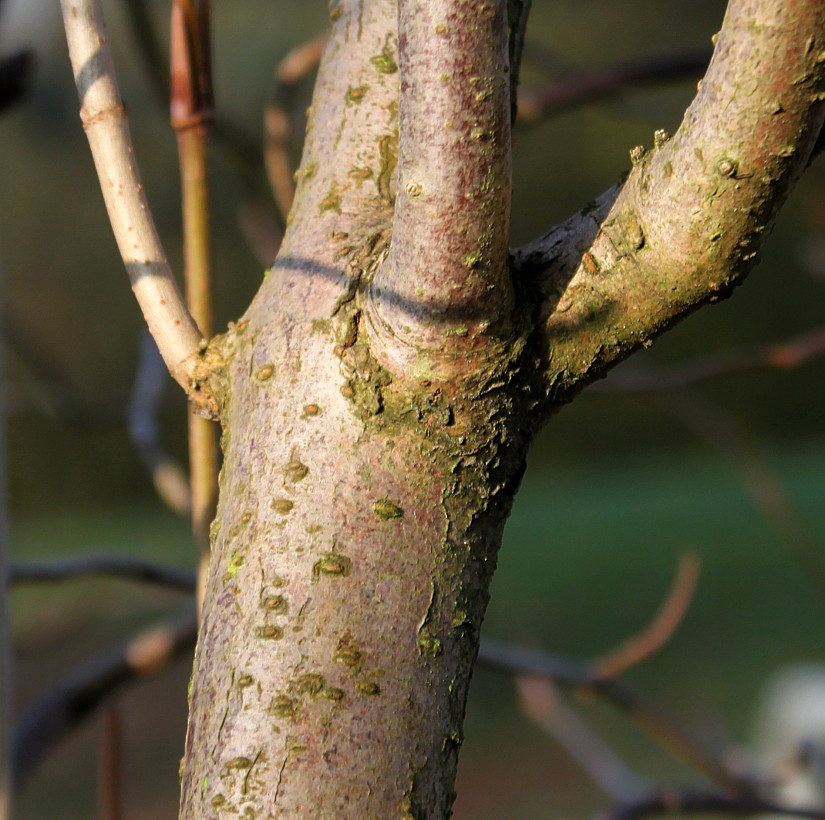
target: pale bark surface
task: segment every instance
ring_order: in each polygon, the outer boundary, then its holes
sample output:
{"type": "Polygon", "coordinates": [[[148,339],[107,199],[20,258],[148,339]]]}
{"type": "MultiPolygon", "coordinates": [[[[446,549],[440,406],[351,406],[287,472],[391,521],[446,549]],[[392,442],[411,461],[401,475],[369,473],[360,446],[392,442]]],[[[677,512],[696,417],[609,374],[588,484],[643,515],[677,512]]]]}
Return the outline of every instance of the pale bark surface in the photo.
{"type": "Polygon", "coordinates": [[[182,818],[407,818],[441,820],[449,815],[467,689],[497,550],[531,437],[539,425],[582,387],[696,307],[725,295],[747,272],[789,188],[804,168],[822,127],[825,62],[825,0],[732,0],[707,77],[675,136],[657,132],[653,152],[635,151],[630,176],[567,222],[508,257],[509,177],[509,87],[507,6],[525,12],[530,3],[501,0],[342,0],[332,3],[330,30],[321,64],[289,227],[278,258],[245,316],[202,357],[223,426],[224,464],[210,575],[193,678],[181,807],[182,818]]]}
{"type": "MultiPolygon", "coordinates": [[[[514,446],[501,457],[501,444],[510,437],[511,400],[491,387],[491,373],[452,387],[388,371],[372,356],[365,330],[366,283],[387,255],[394,186],[396,101],[398,92],[395,10],[391,3],[342,4],[321,68],[312,123],[339,123],[338,128],[310,128],[290,229],[281,254],[246,316],[221,344],[228,360],[225,459],[203,633],[197,655],[182,807],[183,817],[220,817],[252,810],[256,816],[313,817],[443,817],[449,812],[467,686],[496,551],[525,448],[514,446]],[[336,163],[317,164],[337,144],[336,163]]],[[[454,267],[466,277],[461,258],[454,267]]]]}

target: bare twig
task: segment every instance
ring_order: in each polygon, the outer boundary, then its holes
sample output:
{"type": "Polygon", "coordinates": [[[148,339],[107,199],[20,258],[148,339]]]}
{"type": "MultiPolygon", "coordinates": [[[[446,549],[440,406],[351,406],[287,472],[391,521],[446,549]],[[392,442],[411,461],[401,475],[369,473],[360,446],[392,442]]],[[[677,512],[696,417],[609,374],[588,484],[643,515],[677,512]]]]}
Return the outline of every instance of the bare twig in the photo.
{"type": "Polygon", "coordinates": [[[722,351],[671,366],[641,369],[624,368],[613,372],[605,381],[590,386],[589,392],[644,392],[659,391],[686,386],[695,382],[733,373],[755,369],[772,369],[783,370],[796,368],[825,353],[825,328],[819,327],[782,342],[737,350],[722,351]]]}
{"type": "Polygon", "coordinates": [[[576,687],[591,692],[629,715],[662,746],[703,774],[725,792],[733,795],[748,793],[751,784],[730,771],[724,764],[706,751],[682,729],[617,681],[596,676],[584,664],[540,651],[498,643],[486,639],[481,642],[479,661],[488,667],[511,673],[535,675],[549,678],[561,685],[576,687]]]}
{"type": "Polygon", "coordinates": [[[10,584],[50,583],[93,576],[109,576],[144,583],[160,585],[183,592],[194,592],[195,584],[195,577],[190,571],[169,567],[162,567],[143,560],[123,555],[110,555],[108,556],[85,556],[57,562],[35,564],[31,563],[16,563],[11,565],[9,575],[10,584]]]}
{"type": "Polygon", "coordinates": [[[104,711],[98,775],[99,789],[99,820],[121,820],[123,815],[122,804],[121,771],[122,728],[119,710],[116,704],[110,704],[104,711]]]}
{"type": "Polygon", "coordinates": [[[0,111],[11,106],[22,98],[25,93],[30,76],[33,63],[32,54],[26,50],[12,55],[0,57],[0,111]]]}
{"type": "Polygon", "coordinates": [[[646,791],[645,781],[629,768],[583,720],[559,696],[550,680],[533,676],[519,675],[516,680],[521,705],[524,712],[531,720],[550,734],[610,798],[617,801],[629,801],[646,791]]]}
{"type": "Polygon", "coordinates": [[[238,223],[242,234],[253,254],[263,267],[269,267],[276,257],[283,238],[282,218],[271,201],[271,197],[250,194],[239,204],[237,212],[238,223]]]}
{"type": "Polygon", "coordinates": [[[518,107],[520,100],[518,95],[519,79],[525,43],[525,36],[532,0],[508,0],[509,53],[510,61],[510,92],[511,124],[515,121],[518,115],[518,107]]]}
{"type": "Polygon", "coordinates": [[[795,561],[821,602],[825,605],[825,558],[821,539],[801,514],[779,478],[766,459],[759,445],[747,432],[735,416],[694,387],[675,391],[654,393],[653,399],[670,414],[726,458],[756,508],[795,561]]]}
{"type": "Polygon", "coordinates": [[[85,664],[64,676],[25,710],[16,727],[14,739],[14,785],[18,790],[56,743],[73,729],[113,694],[127,684],[160,672],[173,660],[194,647],[197,627],[195,613],[189,609],[175,621],[152,628],[126,642],[104,650],[85,664]]]}
{"type": "Polygon", "coordinates": [[[629,668],[642,662],[658,652],[670,639],[682,621],[693,598],[699,574],[700,562],[698,555],[688,552],[680,557],[676,575],[667,596],[660,609],[646,629],[594,662],[594,669],[597,676],[603,678],[617,677],[629,668]]]}
{"type": "Polygon", "coordinates": [[[519,94],[517,124],[532,124],[570,109],[615,96],[642,85],[663,83],[700,76],[709,63],[711,53],[709,49],[677,55],[670,55],[616,65],[530,91],[522,89],[519,94]]]}
{"type": "Polygon", "coordinates": [[[98,173],[106,206],[121,255],[129,273],[133,288],[150,330],[173,377],[184,387],[191,399],[211,413],[217,412],[214,403],[200,382],[199,374],[201,335],[184,303],[164,253],[144,194],[131,144],[126,112],[117,85],[112,57],[108,43],[100,0],[61,0],[69,50],[81,104],[81,116],[98,173]]]}
{"type": "Polygon", "coordinates": [[[159,415],[161,397],[168,378],[168,373],[155,343],[148,331],[141,335],[139,362],[130,398],[127,415],[129,436],[141,459],[152,477],[156,491],[165,504],[182,517],[191,513],[191,493],[188,479],[179,465],[166,451],[161,442],[159,415]]]}
{"type": "MultiPolygon", "coordinates": [[[[202,334],[207,338],[213,332],[209,218],[210,214],[207,157],[210,125],[214,117],[210,36],[210,0],[174,0],[171,12],[171,121],[177,135],[181,178],[186,293],[187,305],[202,334]]],[[[192,526],[198,565],[198,605],[200,610],[208,567],[210,548],[209,527],[215,513],[218,490],[218,459],[216,430],[213,424],[190,409],[188,423],[192,526]]]]}
{"type": "Polygon", "coordinates": [[[296,85],[314,69],[320,61],[325,36],[318,36],[290,51],[280,64],[275,75],[275,81],[264,118],[265,141],[264,146],[264,161],[271,190],[283,220],[287,218],[294,198],[295,184],[288,151],[291,137],[290,112],[292,96],[296,85]]]}
{"type": "Polygon", "coordinates": [[[6,430],[5,407],[5,361],[0,355],[0,820],[9,820],[12,812],[12,782],[11,731],[12,697],[14,685],[13,642],[9,598],[9,566],[6,497],[6,430]]]}
{"type": "Polygon", "coordinates": [[[594,820],[633,820],[637,818],[655,815],[672,814],[678,815],[719,813],[737,815],[750,815],[769,812],[773,814],[825,820],[825,810],[818,808],[805,808],[778,805],[769,801],[763,800],[754,795],[745,795],[736,797],[710,792],[697,792],[672,790],[655,792],[636,802],[626,804],[596,815],[594,820]]]}

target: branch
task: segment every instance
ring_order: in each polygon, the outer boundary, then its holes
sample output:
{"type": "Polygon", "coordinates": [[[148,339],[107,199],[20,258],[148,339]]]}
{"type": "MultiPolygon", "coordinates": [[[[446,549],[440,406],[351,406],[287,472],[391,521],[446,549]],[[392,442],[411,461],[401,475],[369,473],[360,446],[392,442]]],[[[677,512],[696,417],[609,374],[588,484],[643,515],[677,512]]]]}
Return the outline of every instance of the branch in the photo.
{"type": "Polygon", "coordinates": [[[11,55],[0,57],[0,111],[12,106],[22,98],[26,92],[32,72],[33,56],[31,52],[22,51],[11,55]]]}
{"type": "Polygon", "coordinates": [[[817,808],[808,808],[784,806],[752,796],[732,797],[711,792],[681,792],[675,791],[658,791],[636,802],[626,804],[596,815],[594,820],[630,820],[651,815],[674,814],[705,814],[720,813],[738,815],[749,815],[764,813],[825,820],[825,810],[817,808]]]}
{"type": "Polygon", "coordinates": [[[542,652],[482,639],[478,659],[486,667],[510,673],[546,677],[561,685],[570,686],[591,692],[629,715],[662,746],[703,774],[727,793],[733,795],[748,793],[751,789],[751,784],[730,771],[725,765],[703,749],[680,727],[671,722],[617,681],[600,677],[592,673],[587,666],[576,661],[542,652]]]}
{"type": "Polygon", "coordinates": [[[510,73],[509,91],[510,95],[510,121],[512,126],[520,113],[519,108],[523,99],[518,93],[520,73],[524,50],[527,24],[533,0],[508,0],[508,18],[509,38],[508,49],[509,53],[510,73]]]}
{"type": "Polygon", "coordinates": [[[147,330],[141,335],[139,360],[127,411],[127,426],[130,439],[151,476],[157,493],[167,506],[179,515],[188,516],[191,512],[191,493],[188,480],[180,466],[165,450],[161,442],[159,419],[160,402],[163,390],[168,378],[167,371],[154,341],[147,330]]]}
{"type": "Polygon", "coordinates": [[[98,803],[100,820],[123,820],[122,760],[122,740],[123,728],[120,714],[116,704],[109,704],[104,714],[98,766],[98,803]]]}
{"type": "Polygon", "coordinates": [[[569,400],[576,391],[699,306],[725,297],[754,264],[762,237],[768,232],[787,193],[806,166],[825,115],[823,80],[825,76],[825,8],[820,0],[804,0],[791,4],[778,0],[731,0],[708,72],[675,137],[657,131],[651,154],[638,147],[631,152],[634,166],[625,184],[609,191],[577,215],[532,244],[516,250],[513,264],[541,303],[536,319],[540,323],[539,356],[546,362],[549,406],[569,400]]]}
{"type": "Polygon", "coordinates": [[[727,460],[757,510],[796,563],[821,604],[825,606],[825,562],[822,540],[805,519],[759,447],[736,417],[697,390],[689,388],[670,393],[656,393],[653,400],[714,449],[727,460]]]}
{"type": "Polygon", "coordinates": [[[197,626],[195,614],[188,611],[177,620],[148,630],[131,640],[104,650],[85,664],[57,681],[48,692],[42,695],[25,709],[15,729],[14,748],[14,767],[15,789],[20,789],[52,747],[113,694],[127,684],[158,673],[173,660],[194,646],[197,626]]]}
{"type": "MultiPolygon", "coordinates": [[[[171,10],[171,123],[177,135],[181,182],[186,303],[201,332],[208,337],[212,334],[213,315],[212,300],[208,151],[210,127],[214,116],[211,53],[210,0],[174,0],[171,10]]],[[[215,516],[218,492],[218,442],[214,425],[191,409],[188,415],[191,517],[195,550],[198,557],[198,607],[201,611],[210,553],[210,525],[215,516]]]]}
{"type": "Polygon", "coordinates": [[[264,116],[265,139],[264,146],[264,160],[270,187],[282,218],[287,219],[294,198],[295,184],[288,151],[291,134],[290,115],[291,101],[296,85],[316,67],[320,59],[325,38],[321,35],[291,50],[281,62],[276,72],[274,85],[264,116]]]}
{"type": "Polygon", "coordinates": [[[194,576],[190,571],[169,567],[162,567],[146,561],[127,556],[111,555],[109,556],[85,556],[52,563],[16,563],[11,565],[9,575],[9,583],[13,585],[61,581],[103,575],[145,583],[160,585],[183,592],[193,592],[195,585],[194,576]]]}
{"type": "Polygon", "coordinates": [[[100,0],[61,0],[69,50],[81,104],[81,117],[94,159],[111,224],[136,297],[166,365],[194,403],[214,415],[218,409],[202,383],[201,362],[202,339],[194,321],[186,308],[163,250],[144,194],[132,148],[126,113],[117,85],[112,57],[107,38],[100,0]]]}
{"type": "Polygon", "coordinates": [[[593,664],[596,675],[605,678],[614,678],[623,673],[629,668],[646,660],[659,651],[671,638],[683,619],[693,598],[699,574],[700,561],[696,553],[686,553],[680,557],[676,576],[669,592],[659,611],[645,630],[626,641],[616,649],[604,655],[593,664]]]}
{"type": "Polygon", "coordinates": [[[573,709],[568,706],[557,693],[550,680],[533,676],[521,675],[516,680],[522,710],[531,720],[551,735],[609,797],[618,801],[630,801],[644,790],[645,781],[626,766],[623,762],[573,709]]]}
{"type": "Polygon", "coordinates": [[[783,342],[736,350],[727,350],[696,358],[676,365],[641,369],[623,369],[612,372],[607,380],[593,385],[587,392],[624,393],[661,391],[686,386],[696,382],[728,374],[756,369],[770,369],[781,370],[794,369],[825,353],[825,328],[818,327],[810,331],[783,342]]]}
{"type": "Polygon", "coordinates": [[[676,55],[668,55],[647,60],[624,63],[589,73],[534,90],[520,91],[518,103],[518,124],[532,124],[574,108],[624,93],[631,87],[669,82],[699,75],[707,66],[711,56],[709,51],[703,50],[676,55]]]}
{"type": "Polygon", "coordinates": [[[413,365],[416,372],[446,376],[458,366],[466,373],[467,358],[497,336],[509,335],[513,298],[506,261],[510,200],[510,159],[507,0],[482,3],[448,0],[434,4],[425,0],[399,0],[399,60],[401,80],[399,111],[398,185],[391,252],[373,282],[373,323],[385,361],[413,365]]]}

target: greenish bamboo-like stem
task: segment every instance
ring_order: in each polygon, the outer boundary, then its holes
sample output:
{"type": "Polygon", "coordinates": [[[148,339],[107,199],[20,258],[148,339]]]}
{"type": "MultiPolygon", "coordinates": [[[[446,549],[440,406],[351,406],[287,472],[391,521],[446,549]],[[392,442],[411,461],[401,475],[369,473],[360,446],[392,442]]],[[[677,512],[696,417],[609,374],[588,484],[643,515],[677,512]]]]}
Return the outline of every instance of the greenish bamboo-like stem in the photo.
{"type": "MultiPolygon", "coordinates": [[[[0,395],[0,820],[7,820],[11,817],[12,789],[12,768],[11,755],[12,733],[12,697],[13,681],[12,638],[9,601],[10,590],[8,557],[7,553],[8,541],[6,526],[5,487],[5,415],[3,403],[4,391],[0,395]]],[[[4,384],[4,362],[0,359],[0,385],[4,384]]]]}
{"type": "MultiPolygon", "coordinates": [[[[212,118],[212,97],[209,58],[208,2],[197,4],[174,2],[172,9],[171,63],[172,77],[171,119],[177,135],[181,180],[185,282],[187,305],[203,336],[208,339],[213,330],[211,283],[209,186],[208,181],[208,152],[209,124],[212,118]]],[[[218,460],[216,432],[212,422],[199,416],[190,407],[188,420],[190,475],[193,535],[198,559],[198,608],[200,612],[210,553],[209,525],[214,517],[218,490],[218,460]]]]}

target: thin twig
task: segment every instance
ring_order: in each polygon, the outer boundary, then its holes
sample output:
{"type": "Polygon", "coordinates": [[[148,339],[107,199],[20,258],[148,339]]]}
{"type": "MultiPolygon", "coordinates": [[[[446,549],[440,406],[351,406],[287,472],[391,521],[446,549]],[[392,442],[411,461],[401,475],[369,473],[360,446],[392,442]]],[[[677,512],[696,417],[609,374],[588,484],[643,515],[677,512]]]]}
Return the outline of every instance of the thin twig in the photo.
{"type": "Polygon", "coordinates": [[[193,400],[213,415],[217,409],[212,398],[199,382],[201,335],[184,303],[161,245],[143,189],[132,147],[125,108],[119,93],[100,0],[61,0],[69,50],[81,104],[81,116],[97,170],[109,218],[134,291],[150,330],[171,373],[193,400]]]}
{"type": "Polygon", "coordinates": [[[0,57],[0,111],[10,107],[22,99],[27,89],[31,74],[31,70],[34,62],[32,52],[22,51],[11,55],[0,57]]]}
{"type": "Polygon", "coordinates": [[[147,630],[130,640],[104,650],[81,666],[65,675],[26,708],[14,730],[14,787],[18,790],[56,743],[83,721],[86,717],[125,685],[158,673],[167,667],[172,660],[193,648],[196,636],[197,620],[194,611],[188,610],[176,620],[147,630]]]}
{"type": "Polygon", "coordinates": [[[630,690],[615,680],[602,678],[593,674],[585,664],[540,651],[494,642],[486,639],[481,642],[478,661],[489,668],[510,673],[535,675],[549,678],[559,684],[579,688],[592,693],[628,714],[662,746],[703,774],[725,792],[734,795],[748,792],[751,787],[749,783],[730,771],[724,764],[705,750],[680,727],[665,717],[630,690]]]}
{"type": "Polygon", "coordinates": [[[295,191],[295,183],[289,157],[289,148],[291,135],[290,110],[295,88],[300,81],[316,68],[320,60],[325,36],[318,36],[290,51],[280,64],[275,75],[275,81],[265,113],[264,120],[265,139],[264,146],[264,160],[271,191],[283,219],[286,220],[292,205],[295,191]]]}
{"type": "Polygon", "coordinates": [[[99,820],[121,820],[123,813],[122,802],[121,769],[122,726],[118,706],[110,703],[104,712],[100,752],[98,781],[99,785],[99,820]]]}
{"type": "Polygon", "coordinates": [[[520,703],[523,711],[531,720],[551,735],[611,799],[622,802],[629,801],[648,790],[644,779],[628,768],[618,755],[563,701],[550,680],[534,676],[518,675],[516,680],[520,703]]]}
{"type": "Polygon", "coordinates": [[[133,557],[123,555],[77,556],[64,561],[45,563],[15,563],[10,566],[9,581],[11,585],[39,583],[51,583],[94,576],[108,576],[143,583],[154,584],[189,593],[194,592],[195,586],[194,574],[186,570],[170,567],[164,567],[133,557]]]}
{"type": "Polygon", "coordinates": [[[531,91],[521,90],[519,94],[517,124],[532,124],[570,109],[615,96],[640,85],[664,83],[692,77],[698,78],[707,67],[711,54],[709,49],[677,55],[671,55],[640,61],[629,62],[598,70],[531,91]]]}
{"type": "Polygon", "coordinates": [[[733,373],[757,369],[786,370],[796,368],[825,353],[825,328],[821,326],[785,341],[749,348],[723,351],[696,358],[676,365],[642,369],[625,368],[615,371],[604,381],[591,386],[587,392],[619,392],[626,393],[659,391],[686,386],[695,382],[733,373]]]}
{"type": "Polygon", "coordinates": [[[673,791],[656,791],[636,802],[626,804],[598,814],[593,820],[635,820],[642,817],[654,815],[673,814],[678,815],[719,813],[737,815],[751,815],[759,813],[767,813],[825,820],[825,809],[810,807],[806,808],[785,806],[761,799],[753,795],[734,797],[711,792],[673,791]]]}
{"type": "MultiPolygon", "coordinates": [[[[177,136],[181,180],[186,293],[187,305],[202,334],[208,338],[212,333],[212,292],[210,255],[208,149],[210,127],[214,114],[210,36],[210,0],[174,0],[171,11],[171,121],[177,136]]],[[[218,446],[215,426],[190,408],[188,422],[192,527],[198,564],[198,607],[200,612],[205,587],[210,551],[209,528],[215,514],[218,491],[218,446]]]]}
{"type": "Polygon", "coordinates": [[[143,64],[148,80],[157,99],[163,102],[164,109],[169,103],[169,89],[166,60],[164,58],[164,49],[159,40],[152,22],[147,0],[126,0],[125,6],[129,21],[129,31],[133,35],[139,56],[143,64]]]}
{"type": "Polygon", "coordinates": [[[509,0],[508,5],[509,46],[510,68],[510,96],[511,124],[515,122],[518,115],[518,107],[519,99],[518,92],[520,72],[525,44],[525,36],[532,0],[509,0]]]}
{"type": "Polygon", "coordinates": [[[689,552],[680,556],[675,578],[664,602],[647,628],[615,649],[605,654],[594,662],[594,669],[597,676],[603,678],[614,678],[623,673],[629,668],[646,660],[659,651],[671,638],[683,619],[693,598],[699,574],[700,560],[697,554],[689,552]]]}
{"type": "Polygon", "coordinates": [[[664,409],[724,457],[729,463],[759,513],[797,564],[821,603],[825,606],[825,559],[822,540],[797,508],[792,498],[762,452],[759,445],[734,416],[694,387],[668,392],[657,392],[651,397],[664,409]]]}
{"type": "Polygon", "coordinates": [[[146,468],[152,477],[155,488],[159,496],[170,509],[182,516],[191,515],[191,493],[188,479],[181,467],[167,452],[162,445],[159,420],[160,404],[163,391],[168,379],[168,372],[151,335],[146,331],[141,335],[139,360],[127,411],[127,425],[130,438],[146,468]]]}
{"type": "Polygon", "coordinates": [[[9,601],[9,544],[7,524],[6,485],[6,460],[5,375],[5,360],[0,354],[0,820],[9,820],[12,813],[12,784],[13,780],[11,722],[13,693],[15,682],[14,674],[13,639],[9,601]]]}

